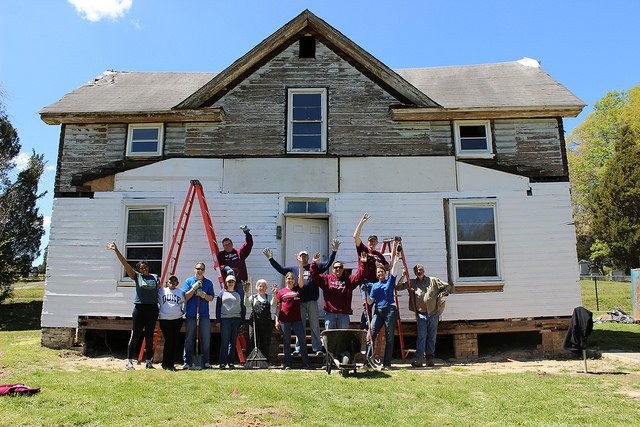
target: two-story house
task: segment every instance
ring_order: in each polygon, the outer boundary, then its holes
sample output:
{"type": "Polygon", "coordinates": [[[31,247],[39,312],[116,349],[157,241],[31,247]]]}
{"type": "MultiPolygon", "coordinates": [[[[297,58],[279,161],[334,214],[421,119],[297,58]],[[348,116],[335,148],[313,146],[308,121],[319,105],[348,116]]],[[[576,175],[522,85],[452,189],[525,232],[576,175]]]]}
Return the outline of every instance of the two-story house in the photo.
{"type": "MultiPolygon", "coordinates": [[[[238,245],[244,240],[239,225],[249,224],[256,244],[247,261],[250,277],[282,285],[282,278],[260,253],[269,246],[282,264],[292,265],[299,250],[328,252],[328,241],[337,236],[342,242],[337,257],[351,267],[357,265],[352,233],[363,211],[371,215],[362,233],[383,237],[402,236],[408,264],[424,263],[428,274],[454,283],[441,328],[456,333],[456,356],[477,356],[477,333],[528,330],[541,331],[541,345],[548,353],[558,348],[562,332],[557,319],[566,320],[581,302],[562,117],[577,117],[585,104],[529,59],[495,64],[392,70],[307,9],[220,73],[173,73],[108,71],[40,111],[43,122],[61,127],[42,322],[44,346],[68,345],[73,341],[80,316],[131,316],[133,287],[105,242],[116,241],[130,261],[149,259],[153,272],[160,273],[190,180],[197,179],[203,184],[218,238],[229,237],[238,245]],[[466,321],[482,322],[479,331],[466,321]]],[[[195,261],[213,263],[196,206],[176,273],[182,281],[191,274],[195,261]]],[[[406,309],[406,295],[400,293],[401,317],[410,323],[413,314],[406,309]]],[[[361,301],[353,296],[354,322],[359,318],[361,301]]]]}

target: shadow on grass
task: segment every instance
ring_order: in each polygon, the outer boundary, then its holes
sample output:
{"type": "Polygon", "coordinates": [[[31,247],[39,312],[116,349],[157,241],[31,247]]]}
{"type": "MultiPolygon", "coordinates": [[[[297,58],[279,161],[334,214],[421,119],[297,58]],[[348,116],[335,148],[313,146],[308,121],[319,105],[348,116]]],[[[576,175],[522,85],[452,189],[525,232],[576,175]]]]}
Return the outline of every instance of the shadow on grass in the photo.
{"type": "Polygon", "coordinates": [[[624,331],[600,330],[594,330],[588,340],[588,349],[598,349],[602,351],[611,350],[618,350],[634,352],[640,352],[640,340],[638,339],[640,334],[638,332],[624,331]]]}
{"type": "Polygon", "coordinates": [[[29,302],[24,302],[2,303],[0,310],[0,330],[7,331],[14,331],[37,330],[41,329],[40,322],[40,315],[42,311],[42,301],[31,301],[29,302]]]}

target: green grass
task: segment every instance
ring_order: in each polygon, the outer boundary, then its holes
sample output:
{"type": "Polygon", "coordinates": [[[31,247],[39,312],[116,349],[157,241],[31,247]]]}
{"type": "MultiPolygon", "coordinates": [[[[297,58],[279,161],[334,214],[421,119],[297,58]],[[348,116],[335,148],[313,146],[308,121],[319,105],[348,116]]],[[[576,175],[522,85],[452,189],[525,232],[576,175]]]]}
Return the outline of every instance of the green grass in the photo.
{"type": "Polygon", "coordinates": [[[631,282],[620,282],[601,280],[597,280],[598,297],[596,305],[595,286],[594,281],[589,279],[580,280],[583,304],[583,306],[594,313],[594,318],[614,309],[619,307],[630,315],[632,314],[631,291],[631,282]],[[596,309],[598,304],[599,310],[596,309]]]}
{"type": "MultiPolygon", "coordinates": [[[[67,350],[53,350],[40,347],[40,332],[38,328],[19,327],[20,322],[8,321],[5,314],[13,305],[30,304],[30,292],[40,292],[35,302],[41,301],[43,292],[17,288],[15,298],[0,307],[0,320],[13,328],[0,330],[0,383],[22,382],[33,387],[42,387],[42,392],[33,396],[0,397],[0,425],[75,425],[94,426],[159,425],[252,425],[298,425],[313,426],[336,425],[457,425],[509,426],[572,425],[605,425],[618,426],[637,425],[637,415],[640,411],[640,368],[632,370],[616,368],[594,375],[578,374],[574,371],[555,374],[539,372],[504,373],[480,373],[461,368],[414,371],[403,369],[386,372],[361,373],[345,378],[335,373],[328,375],[322,371],[193,371],[177,372],[96,368],[89,363],[77,363],[78,356],[67,350]]],[[[621,331],[639,336],[638,325],[628,325],[636,327],[635,332],[621,331]]],[[[39,319],[40,311],[32,311],[31,316],[39,319]]],[[[613,328],[605,334],[619,331],[613,328]]]]}
{"type": "MultiPolygon", "coordinates": [[[[581,286],[583,306],[593,312],[594,320],[607,314],[618,306],[628,314],[632,316],[631,289],[631,283],[598,280],[598,303],[600,310],[597,310],[595,291],[595,285],[593,280],[581,280],[581,286]]],[[[617,350],[640,352],[640,324],[626,324],[611,322],[595,323],[593,332],[588,341],[591,349],[602,351],[617,350]]]]}

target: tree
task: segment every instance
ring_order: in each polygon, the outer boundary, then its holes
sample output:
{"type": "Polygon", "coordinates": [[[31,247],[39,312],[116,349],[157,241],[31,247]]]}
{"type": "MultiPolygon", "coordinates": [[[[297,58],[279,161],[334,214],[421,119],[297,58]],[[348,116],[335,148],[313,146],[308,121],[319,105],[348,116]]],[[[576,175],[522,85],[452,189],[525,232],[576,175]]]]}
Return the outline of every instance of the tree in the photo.
{"type": "Polygon", "coordinates": [[[607,244],[610,249],[610,257],[615,264],[626,271],[640,265],[640,141],[637,133],[628,126],[622,128],[620,139],[615,143],[615,153],[607,163],[600,180],[593,192],[592,210],[593,214],[593,228],[594,236],[607,244]]]}
{"type": "Polygon", "coordinates": [[[569,149],[567,153],[571,185],[574,219],[576,227],[577,249],[579,259],[588,259],[590,255],[590,247],[595,241],[592,230],[592,213],[590,207],[592,199],[592,192],[599,182],[602,169],[613,154],[615,141],[619,138],[619,129],[623,122],[623,111],[629,101],[629,95],[625,92],[612,91],[608,93],[594,105],[594,112],[589,115],[586,120],[574,129],[567,139],[569,149]]]}
{"type": "Polygon", "coordinates": [[[568,146],[568,158],[574,218],[576,229],[578,258],[587,260],[591,254],[591,246],[595,243],[597,232],[594,228],[593,219],[594,211],[597,207],[593,193],[598,185],[602,182],[607,166],[615,152],[616,143],[620,140],[622,127],[627,127],[637,135],[640,134],[640,84],[627,91],[613,91],[608,93],[594,105],[594,112],[590,114],[584,122],[574,129],[567,138],[568,146]]]}
{"type": "Polygon", "coordinates": [[[17,132],[10,122],[0,103],[0,302],[12,294],[11,285],[23,275],[28,274],[34,259],[39,255],[39,248],[41,239],[44,233],[43,218],[39,213],[35,203],[46,193],[38,194],[38,183],[44,170],[44,156],[33,152],[25,169],[19,172],[13,181],[12,177],[15,173],[15,160],[21,149],[17,132]]]}

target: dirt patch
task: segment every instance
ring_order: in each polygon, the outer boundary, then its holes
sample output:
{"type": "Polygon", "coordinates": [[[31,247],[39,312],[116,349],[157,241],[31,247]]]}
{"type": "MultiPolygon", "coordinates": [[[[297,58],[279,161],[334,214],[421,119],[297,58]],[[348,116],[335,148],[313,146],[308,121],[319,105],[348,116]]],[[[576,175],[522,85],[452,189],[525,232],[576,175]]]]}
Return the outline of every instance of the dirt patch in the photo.
{"type": "MultiPolygon", "coordinates": [[[[461,361],[436,359],[436,366],[432,367],[412,368],[409,363],[404,363],[400,360],[394,361],[393,366],[394,370],[405,368],[420,373],[440,372],[465,373],[480,373],[489,372],[498,373],[537,372],[541,374],[584,374],[584,363],[581,359],[559,358],[553,359],[531,358],[529,353],[513,351],[471,361],[461,361]]],[[[107,356],[98,356],[90,357],[82,355],[80,351],[72,350],[66,350],[60,353],[64,368],[73,371],[81,367],[99,370],[107,369],[118,370],[124,370],[125,360],[119,357],[107,356]]],[[[609,358],[588,358],[587,363],[587,371],[592,374],[614,374],[622,372],[631,372],[640,377],[640,364],[609,358]]],[[[317,372],[324,372],[324,366],[317,364],[317,372]]],[[[134,363],[135,369],[144,369],[144,365],[138,365],[134,363]]],[[[159,363],[155,367],[160,368],[159,363]]]]}

